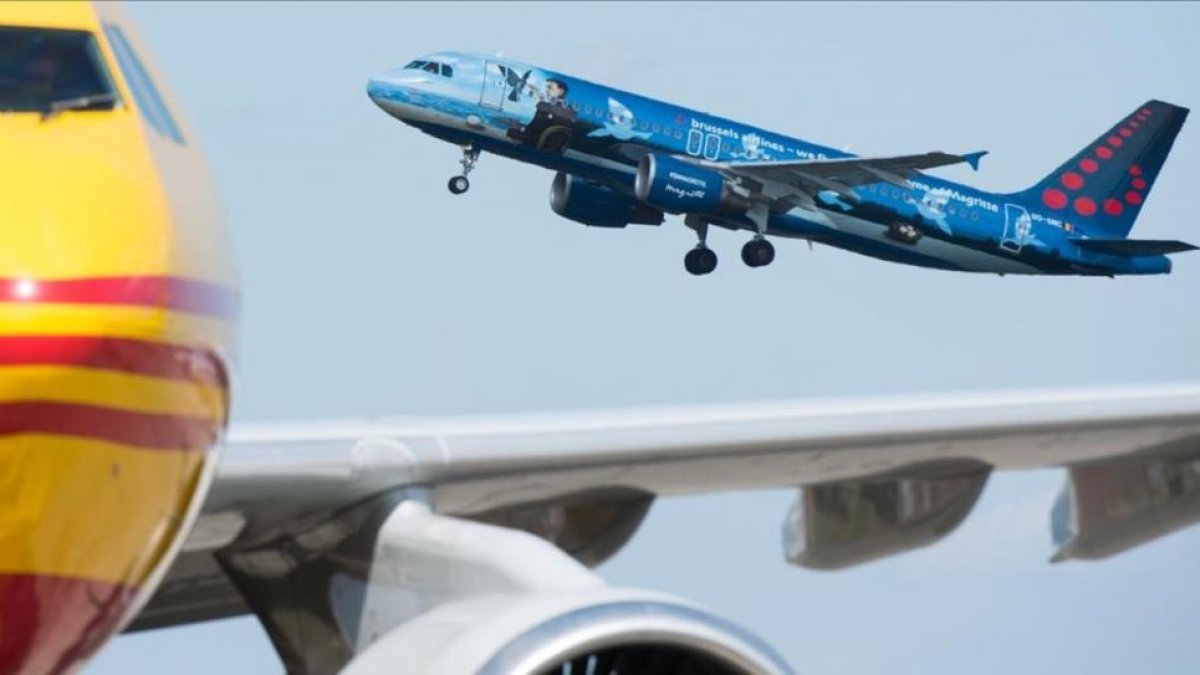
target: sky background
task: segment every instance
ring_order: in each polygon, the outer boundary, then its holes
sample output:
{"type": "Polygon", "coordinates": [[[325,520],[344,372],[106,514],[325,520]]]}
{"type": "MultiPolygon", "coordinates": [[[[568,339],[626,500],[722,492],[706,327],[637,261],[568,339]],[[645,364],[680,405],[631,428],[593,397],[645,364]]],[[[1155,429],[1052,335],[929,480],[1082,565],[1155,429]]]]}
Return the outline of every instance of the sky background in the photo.
{"type": "MultiPolygon", "coordinates": [[[[737,256],[746,234],[716,230],[709,239],[722,264],[705,279],[686,275],[681,260],[695,238],[680,222],[610,232],[559,219],[547,206],[550,172],[484,155],[466,196],[450,196],[444,182],[457,171],[458,151],[385,116],[364,95],[367,76],[443,48],[492,52],[863,154],[990,150],[979,174],[953,167],[936,173],[999,192],[1024,189],[1150,97],[1194,108],[1200,95],[1200,4],[571,4],[133,4],[129,8],[210,161],[234,234],[244,289],[242,361],[235,392],[235,421],[432,413],[468,413],[1200,379],[1200,254],[1179,256],[1172,276],[1110,279],[977,276],[904,267],[802,242],[780,241],[773,266],[747,270],[737,256]]],[[[783,562],[780,530],[792,490],[660,500],[631,544],[599,571],[613,583],[660,589],[700,602],[766,638],[803,672],[1194,673],[1200,621],[1200,531],[1184,532],[1105,562],[1050,565],[1049,509],[1064,476],[1058,470],[996,475],[965,525],[937,546],[840,573],[806,572],[783,562]]],[[[242,618],[117,638],[86,672],[263,673],[281,669],[258,622],[242,618]]],[[[1200,166],[1200,133],[1193,119],[1182,131],[1133,232],[1136,237],[1200,241],[1194,201],[1200,166]]]]}

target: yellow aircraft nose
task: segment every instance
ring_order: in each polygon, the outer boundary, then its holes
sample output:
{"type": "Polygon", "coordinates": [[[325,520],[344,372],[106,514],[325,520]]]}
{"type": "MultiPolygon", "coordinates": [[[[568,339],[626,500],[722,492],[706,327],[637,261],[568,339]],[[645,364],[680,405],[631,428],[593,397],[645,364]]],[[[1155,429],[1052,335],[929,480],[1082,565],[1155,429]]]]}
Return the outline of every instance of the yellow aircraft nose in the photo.
{"type": "MultiPolygon", "coordinates": [[[[227,363],[237,306],[223,228],[200,159],[191,145],[150,129],[103,36],[105,31],[91,7],[53,4],[0,8],[0,24],[27,23],[52,32],[68,25],[94,36],[119,96],[114,106],[62,111],[47,118],[33,110],[0,114],[0,405],[0,673],[54,673],[74,670],[138,610],[177,550],[208,483],[228,411],[227,363]]],[[[153,85],[141,72],[143,89],[153,85]]]]}
{"type": "Polygon", "coordinates": [[[227,383],[221,350],[223,330],[236,309],[233,292],[219,284],[171,274],[175,226],[160,201],[161,190],[142,188],[119,163],[64,148],[34,155],[8,154],[0,177],[0,353],[0,672],[55,672],[68,669],[95,650],[133,610],[177,543],[202,487],[226,418],[227,383]],[[68,167],[55,170],[43,164],[46,157],[67,158],[68,167]]]}

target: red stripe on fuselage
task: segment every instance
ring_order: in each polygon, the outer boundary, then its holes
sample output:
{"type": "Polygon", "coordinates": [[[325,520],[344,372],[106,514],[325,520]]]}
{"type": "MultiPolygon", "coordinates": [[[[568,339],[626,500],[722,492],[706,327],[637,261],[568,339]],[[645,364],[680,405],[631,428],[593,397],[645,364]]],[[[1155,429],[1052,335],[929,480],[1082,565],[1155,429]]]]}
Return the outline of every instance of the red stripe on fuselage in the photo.
{"type": "MultiPolygon", "coordinates": [[[[135,595],[136,589],[106,582],[46,575],[0,573],[0,639],[0,674],[28,674],[66,671],[92,655],[112,632],[135,595]]],[[[120,527],[119,522],[97,525],[120,527]]]]}
{"type": "Polygon", "coordinates": [[[0,366],[52,365],[99,369],[192,382],[226,389],[228,384],[220,359],[213,352],[157,342],[123,338],[45,335],[23,336],[0,336],[0,366]]]}
{"type": "Polygon", "coordinates": [[[105,277],[49,280],[32,278],[0,278],[0,303],[47,303],[125,305],[155,307],[231,320],[236,319],[238,308],[238,295],[233,290],[217,284],[198,280],[173,277],[135,276],[131,277],[105,277]]]}
{"type": "Polygon", "coordinates": [[[141,412],[84,404],[43,401],[0,402],[0,437],[35,433],[61,435],[105,441],[148,449],[188,451],[206,451],[215,443],[222,425],[220,421],[198,417],[141,412]]]}

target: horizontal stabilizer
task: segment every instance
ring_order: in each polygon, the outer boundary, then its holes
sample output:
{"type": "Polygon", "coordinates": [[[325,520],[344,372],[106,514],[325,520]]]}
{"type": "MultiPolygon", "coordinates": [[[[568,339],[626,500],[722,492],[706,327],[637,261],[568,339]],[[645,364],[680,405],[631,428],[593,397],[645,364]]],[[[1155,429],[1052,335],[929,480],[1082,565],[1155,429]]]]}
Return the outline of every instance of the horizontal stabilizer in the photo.
{"type": "Polygon", "coordinates": [[[1200,247],[1179,240],[1146,240],[1124,239],[1082,239],[1075,242],[1083,249],[1104,253],[1129,256],[1170,254],[1194,250],[1200,247]]]}
{"type": "Polygon", "coordinates": [[[986,151],[978,151],[976,152],[968,153],[961,155],[962,159],[968,163],[972,168],[973,170],[978,171],[981,158],[989,153],[986,151]]]}

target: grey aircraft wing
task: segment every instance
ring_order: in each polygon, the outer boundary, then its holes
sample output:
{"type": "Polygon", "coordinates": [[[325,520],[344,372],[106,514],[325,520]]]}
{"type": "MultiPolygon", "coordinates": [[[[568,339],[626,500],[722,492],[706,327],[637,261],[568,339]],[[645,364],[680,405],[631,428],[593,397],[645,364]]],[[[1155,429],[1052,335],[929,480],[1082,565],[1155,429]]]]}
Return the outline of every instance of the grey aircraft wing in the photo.
{"type": "Polygon", "coordinates": [[[419,587],[422,611],[496,587],[542,591],[553,575],[529,580],[505,565],[516,560],[563,571],[566,587],[591,586],[590,568],[614,553],[633,535],[653,500],[662,496],[797,486],[797,502],[784,518],[784,556],[797,566],[828,569],[845,567],[936,542],[966,518],[992,470],[1066,466],[1067,483],[1050,519],[1059,560],[1108,556],[1200,519],[1200,384],[1170,385],[653,408],[485,417],[405,418],[365,421],[245,425],[232,428],[209,497],[179,558],[132,631],[256,611],[292,671],[325,673],[386,632],[363,633],[371,596],[344,579],[375,579],[390,555],[412,561],[440,552],[428,578],[399,574],[409,609],[380,624],[390,630],[424,614],[411,609],[412,585],[419,587]],[[303,641],[280,618],[279,605],[296,601],[295,588],[305,588],[307,622],[326,627],[339,647],[330,654],[311,646],[311,625],[303,641]],[[514,532],[535,536],[512,543],[512,560],[501,542],[487,556],[471,557],[468,534],[481,526],[501,539],[514,532]],[[402,527],[397,504],[420,504],[406,509],[402,527]],[[331,598],[359,598],[340,608],[331,598]],[[348,613],[361,617],[348,623],[336,618],[348,613]]]}

